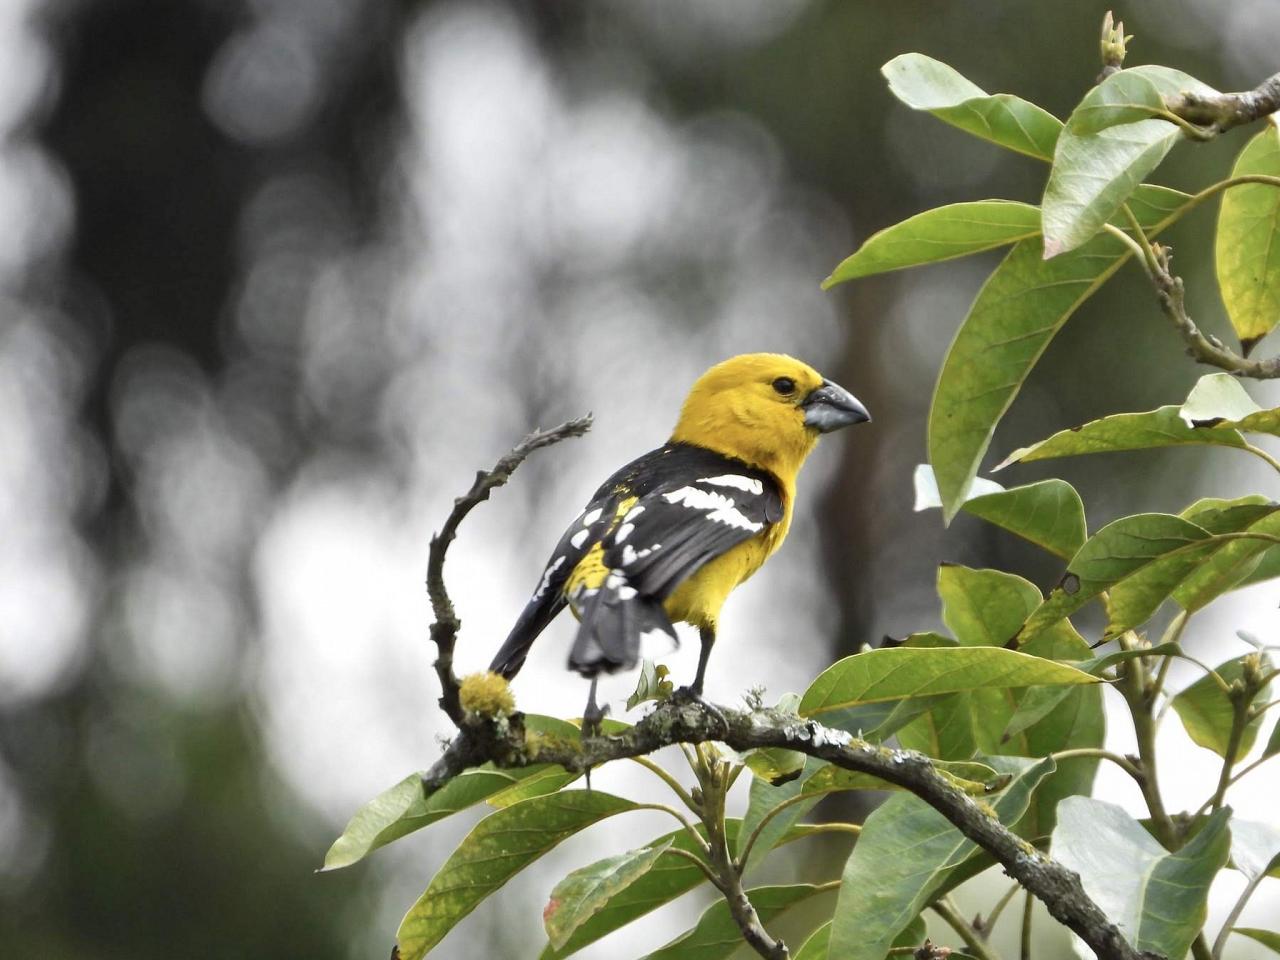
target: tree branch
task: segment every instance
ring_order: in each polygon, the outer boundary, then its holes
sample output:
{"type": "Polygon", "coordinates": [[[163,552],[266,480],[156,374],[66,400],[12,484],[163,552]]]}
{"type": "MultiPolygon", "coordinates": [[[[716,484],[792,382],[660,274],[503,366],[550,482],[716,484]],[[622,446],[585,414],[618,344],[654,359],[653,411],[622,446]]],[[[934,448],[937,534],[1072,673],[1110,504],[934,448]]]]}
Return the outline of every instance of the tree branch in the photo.
{"type": "Polygon", "coordinates": [[[797,751],[851,770],[870,774],[914,792],[998,861],[1009,874],[1043,902],[1055,918],[1081,936],[1102,960],[1150,960],[1151,955],[1137,952],[1085,892],[1077,875],[1038,851],[989,815],[979,803],[945,779],[925,756],[912,751],[891,750],[856,739],[849,734],[794,715],[768,710],[737,710],[719,705],[723,720],[699,703],[664,701],[632,728],[617,735],[570,741],[536,736],[526,739],[520,713],[498,720],[480,717],[466,717],[457,738],[424,777],[424,787],[433,791],[467,768],[490,760],[499,767],[519,767],[540,763],[555,763],[574,773],[612,761],[648,754],[667,746],[720,741],[739,751],[772,746],[797,751]]]}
{"type": "Polygon", "coordinates": [[[1171,113],[1189,122],[1208,129],[1212,136],[1237,126],[1249,124],[1280,110],[1280,73],[1276,73],[1250,91],[1209,95],[1185,92],[1165,102],[1171,113]]]}
{"type": "Polygon", "coordinates": [[[1170,272],[1171,249],[1165,245],[1153,244],[1154,264],[1149,272],[1162,310],[1186,343],[1188,354],[1201,363],[1212,365],[1237,376],[1260,380],[1280,377],[1280,355],[1263,360],[1250,360],[1235,353],[1226,347],[1215,337],[1203,334],[1186,311],[1183,280],[1170,272]]]}
{"type": "Polygon", "coordinates": [[[455,500],[453,509],[440,530],[430,542],[426,583],[434,619],[429,632],[430,638],[437,646],[437,656],[434,667],[442,687],[440,706],[457,726],[464,720],[459,698],[459,682],[453,671],[453,655],[457,634],[461,624],[446,589],[443,572],[447,551],[461,522],[474,507],[488,499],[492,490],[506,483],[517,468],[533,451],[568,438],[582,436],[590,429],[592,418],[589,414],[544,431],[536,430],[524,438],[489,471],[479,471],[469,491],[455,500]]]}

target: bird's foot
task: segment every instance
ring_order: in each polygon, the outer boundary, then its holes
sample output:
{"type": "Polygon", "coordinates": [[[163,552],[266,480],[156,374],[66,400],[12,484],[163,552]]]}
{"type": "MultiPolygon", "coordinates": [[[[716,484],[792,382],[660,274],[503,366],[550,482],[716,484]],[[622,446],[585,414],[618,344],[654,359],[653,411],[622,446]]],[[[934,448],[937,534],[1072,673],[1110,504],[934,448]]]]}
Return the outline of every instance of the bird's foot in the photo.
{"type": "Polygon", "coordinates": [[[685,686],[679,688],[672,694],[671,701],[677,705],[690,704],[695,704],[708,714],[715,718],[727,735],[730,728],[728,721],[718,707],[706,700],[702,695],[701,690],[694,686],[685,686]]]}
{"type": "Polygon", "coordinates": [[[581,738],[585,740],[592,737],[597,737],[601,735],[602,722],[604,718],[610,715],[610,708],[608,704],[601,706],[597,705],[594,700],[587,705],[583,713],[581,729],[581,738]]]}

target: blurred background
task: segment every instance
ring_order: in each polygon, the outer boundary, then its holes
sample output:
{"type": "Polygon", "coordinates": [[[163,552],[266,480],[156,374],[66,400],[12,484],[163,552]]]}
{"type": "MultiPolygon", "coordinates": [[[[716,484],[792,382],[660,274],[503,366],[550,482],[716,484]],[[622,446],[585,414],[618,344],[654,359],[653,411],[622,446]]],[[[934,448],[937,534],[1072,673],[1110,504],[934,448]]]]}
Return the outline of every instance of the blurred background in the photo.
{"type": "MultiPolygon", "coordinates": [[[[447,574],[464,623],[459,668],[483,667],[523,603],[563,525],[612,468],[664,440],[687,386],[703,368],[738,351],[781,350],[803,357],[865,400],[875,424],[826,440],[802,477],[802,506],[787,548],[727,607],[708,695],[727,702],[763,682],[772,701],[861,644],[939,625],[934,576],[940,560],[1015,570],[1048,587],[1059,567],[995,529],[912,512],[911,469],[923,459],[926,406],[945,349],[993,258],[977,258],[820,292],[818,281],[871,232],[932,205],[990,196],[1037,201],[1046,170],[897,105],[877,71],[894,54],[916,49],[948,62],[987,90],[1017,92],[1064,116],[1093,81],[1104,5],[847,0],[476,0],[0,0],[0,943],[12,958],[386,957],[399,919],[475,816],[457,817],[333,876],[311,872],[359,804],[436,756],[441,733],[422,581],[429,535],[470,480],[528,430],[593,410],[595,431],[537,456],[464,526],[447,574]]],[[[1092,416],[1180,401],[1197,376],[1134,270],[1096,296],[1056,340],[996,436],[992,457],[1092,416]]],[[[1251,86],[1274,71],[1280,9],[1272,0],[1135,0],[1117,12],[1137,36],[1129,62],[1168,62],[1223,90],[1251,86]]],[[[1126,511],[1179,509],[1197,496],[1273,492],[1276,479],[1230,451],[1087,457],[1013,472],[1006,484],[1061,475],[1081,489],[1093,528],[1126,511]]],[[[487,903],[439,948],[449,958],[536,957],[545,893],[569,869],[669,829],[635,815],[565,844],[487,903]]],[[[1209,661],[1246,652],[1234,628],[1278,640],[1275,584],[1243,592],[1202,618],[1188,640],[1209,661]]],[[[562,667],[572,628],[559,622],[538,645],[515,688],[523,709],[576,716],[586,692],[562,667]]],[[[1201,211],[1172,235],[1196,317],[1226,336],[1210,262],[1212,211],[1201,211]]],[[[1197,806],[1218,764],[1170,722],[1163,729],[1171,804],[1197,806]]],[[[707,902],[694,894],[581,956],[637,956],[677,935],[707,902]]],[[[1182,187],[1225,174],[1246,132],[1175,155],[1159,179],[1182,187]]],[[[1235,799],[1244,815],[1274,817],[1275,776],[1263,768],[1235,799]]],[[[772,876],[839,868],[808,849],[787,852],[772,876]]],[[[1140,810],[1132,785],[1101,771],[1100,795],[1140,810]]],[[[1069,956],[1067,938],[1043,921],[1041,956],[1069,956]]],[[[602,770],[600,788],[647,791],[631,772],[602,770]]],[[[1212,904],[1219,918],[1244,882],[1224,874],[1212,904]]],[[[693,671],[696,641],[668,660],[679,679],[693,671]]],[[[1277,908],[1273,881],[1243,922],[1277,908]]],[[[1113,722],[1111,746],[1130,749],[1128,726],[1113,722]]],[[[633,677],[605,691],[619,712],[633,677]]]]}

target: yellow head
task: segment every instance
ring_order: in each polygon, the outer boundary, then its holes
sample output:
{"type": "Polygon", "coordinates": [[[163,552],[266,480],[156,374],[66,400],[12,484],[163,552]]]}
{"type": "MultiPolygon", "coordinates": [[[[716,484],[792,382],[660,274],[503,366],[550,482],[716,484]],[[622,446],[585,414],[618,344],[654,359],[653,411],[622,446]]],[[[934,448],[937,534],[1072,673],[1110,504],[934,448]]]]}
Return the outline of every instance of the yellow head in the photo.
{"type": "Polygon", "coordinates": [[[816,443],[819,434],[871,419],[865,408],[851,393],[828,381],[807,364],[786,355],[761,353],[740,355],[713,366],[696,381],[684,404],[671,440],[706,447],[770,471],[789,484],[816,443]]]}

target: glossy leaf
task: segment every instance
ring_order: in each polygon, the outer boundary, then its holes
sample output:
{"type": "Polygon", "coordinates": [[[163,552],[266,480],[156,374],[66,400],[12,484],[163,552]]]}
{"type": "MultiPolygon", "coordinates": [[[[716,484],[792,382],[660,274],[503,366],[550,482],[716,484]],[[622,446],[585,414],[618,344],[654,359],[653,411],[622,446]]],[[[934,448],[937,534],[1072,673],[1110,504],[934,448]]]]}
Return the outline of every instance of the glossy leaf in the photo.
{"type": "Polygon", "coordinates": [[[939,566],[936,589],[942,601],[942,620],[963,646],[1002,647],[1016,635],[1028,612],[1034,609],[1040,599],[1039,590],[1028,581],[1015,575],[992,569],[977,569],[955,564],[939,566]]]}
{"type": "Polygon", "coordinates": [[[572,872],[553,888],[543,915],[544,925],[550,942],[557,950],[565,945],[574,931],[600,910],[614,897],[648,872],[671,845],[671,839],[601,860],[572,872]]]}
{"type": "Polygon", "coordinates": [[[1206,920],[1208,891],[1213,878],[1227,860],[1229,844],[1228,811],[1221,810],[1211,816],[1196,836],[1176,853],[1167,852],[1148,832],[1118,806],[1084,797],[1070,797],[1060,804],[1059,822],[1052,839],[1052,857],[1079,874],[1086,891],[1135,949],[1169,957],[1184,957],[1206,920]]]}
{"type": "Polygon", "coordinates": [[[563,840],[602,819],[637,808],[633,802],[595,790],[571,790],[535,798],[498,811],[478,823],[440,869],[402,921],[396,936],[401,960],[417,960],[426,954],[464,917],[497,888],[563,840]]]}
{"type": "MultiPolygon", "coordinates": [[[[1006,490],[996,483],[976,477],[961,506],[964,511],[1011,532],[1065,559],[1076,552],[1087,536],[1084,508],[1080,497],[1071,485],[1059,479],[1050,479],[1006,490]]],[[[925,463],[915,469],[916,511],[942,506],[932,468],[925,463]]]]}
{"type": "Polygon", "coordinates": [[[1091,89],[1073,111],[1067,123],[1068,129],[1080,136],[1091,134],[1115,125],[1150,119],[1168,111],[1160,92],[1153,80],[1144,73],[1143,67],[1122,70],[1113,74],[1091,89]]]}
{"type": "Polygon", "coordinates": [[[1018,636],[1021,644],[1068,616],[1104,590],[1113,589],[1108,635],[1135,625],[1159,605],[1196,564],[1218,544],[1207,531],[1181,518],[1170,514],[1138,514],[1109,523],[1087,541],[1069,563],[1063,580],[1028,618],[1018,636]],[[1123,594],[1119,603],[1115,600],[1115,588],[1123,594]]]}
{"type": "MultiPolygon", "coordinates": [[[[1233,704],[1227,693],[1213,676],[1206,674],[1173,697],[1172,704],[1189,736],[1196,744],[1211,750],[1224,759],[1228,753],[1230,734],[1234,716],[1233,704]]],[[[1246,723],[1232,760],[1237,761],[1246,755],[1254,744],[1262,719],[1261,714],[1246,723]]],[[[1218,665],[1214,670],[1228,686],[1244,676],[1244,658],[1236,658],[1218,665]]],[[[1269,684],[1255,695],[1250,705],[1259,706],[1268,701],[1269,684]]],[[[1269,669],[1269,660],[1264,659],[1264,669],[1269,669]]]]}
{"type": "MultiPolygon", "coordinates": [[[[645,960],[718,960],[729,957],[743,944],[742,935],[730,912],[726,901],[721,897],[705,910],[696,926],[658,950],[646,955],[645,960]]],[[[762,924],[767,925],[786,909],[821,892],[821,887],[807,884],[757,887],[746,892],[762,924]]]]}
{"type": "MultiPolygon", "coordinates": [[[[1280,191],[1270,184],[1244,184],[1223,193],[1215,243],[1215,258],[1220,291],[1230,319],[1246,351],[1280,322],[1280,191]]],[[[1243,148],[1232,170],[1232,177],[1255,174],[1280,176],[1280,130],[1273,115],[1243,148]]]]}
{"type": "Polygon", "coordinates": [[[1036,207],[1023,203],[1004,200],[986,200],[953,204],[928,210],[874,234],[853,254],[840,263],[822,283],[822,289],[828,289],[837,284],[866,276],[952,259],[1001,247],[1040,234],[1040,213],[1036,207]]]}
{"type": "Polygon", "coordinates": [[[352,818],[326,855],[323,870],[327,871],[354,864],[374,850],[410,833],[485,800],[528,779],[553,774],[565,775],[562,769],[554,765],[539,765],[516,770],[499,770],[486,766],[465,771],[428,796],[424,792],[421,775],[415,772],[368,802],[352,818]]]}
{"type": "MultiPolygon", "coordinates": [[[[696,864],[669,849],[662,854],[647,872],[628,886],[614,894],[603,907],[589,918],[572,933],[567,943],[558,950],[548,943],[538,960],[562,960],[599,939],[706,882],[706,877],[696,864]]],[[[688,833],[682,829],[658,838],[650,846],[665,845],[687,852],[694,852],[694,845],[688,833]]],[[[727,818],[725,822],[727,840],[731,845],[736,843],[741,823],[738,818],[727,818]]]]}
{"type": "MultiPolygon", "coordinates": [[[[1173,598],[1187,610],[1193,612],[1202,608],[1222,594],[1237,587],[1256,571],[1264,555],[1278,544],[1262,539],[1235,539],[1222,544],[1196,569],[1187,576],[1173,592],[1173,598]]],[[[1224,510],[1218,516],[1202,518],[1213,525],[1210,529],[1215,533],[1247,533],[1280,538],[1280,505],[1242,504],[1232,510],[1224,510]]]]}
{"type": "Polygon", "coordinates": [[[1164,95],[1173,96],[1183,91],[1214,92],[1188,75],[1162,67],[1140,67],[1117,74],[1085,96],[1057,141],[1052,167],[1042,202],[1044,253],[1046,259],[1076,249],[1096,236],[1147,176],[1184,135],[1180,127],[1163,119],[1145,119],[1146,113],[1164,95]],[[1113,93],[1135,97],[1125,105],[1104,103],[1113,93]],[[1104,126],[1120,112],[1136,119],[1118,126],[1104,126]]]}
{"type": "MultiPolygon", "coordinates": [[[[1073,253],[1045,261],[1040,240],[1034,238],[1018,242],[983,285],[949,350],[938,379],[929,415],[928,448],[947,522],[955,515],[989,445],[993,431],[1049,342],[1078,306],[1106,281],[1131,254],[1118,239],[1102,235],[1073,253]]],[[[1185,195],[1159,188],[1143,187],[1139,194],[1147,204],[1134,211],[1147,228],[1154,229],[1187,200],[1185,195]]]]}
{"type": "Polygon", "coordinates": [[[1192,445],[1217,445],[1242,448],[1246,443],[1237,431],[1195,429],[1185,423],[1178,405],[1168,405],[1150,411],[1111,415],[1055,434],[1034,444],[1015,450],[993,469],[998,471],[1010,465],[1070,456],[1192,445]]]}
{"type": "Polygon", "coordinates": [[[823,672],[803,695],[800,708],[801,716],[812,716],[858,704],[990,687],[1019,687],[1048,684],[1096,683],[1096,679],[1072,667],[1009,650],[996,648],[968,647],[924,649],[900,647],[870,650],[842,659],[823,672]]]}
{"type": "MultiPolygon", "coordinates": [[[[912,794],[895,794],[869,816],[845,866],[830,937],[829,955],[844,960],[883,960],[900,933],[909,926],[961,865],[977,851],[977,846],[962,836],[942,815],[912,794]]],[[[1032,791],[1055,768],[1052,758],[1036,762],[1024,761],[1007,788],[988,802],[1001,823],[1012,824],[1022,817],[1030,802],[1032,791]]]]}
{"type": "Polygon", "coordinates": [[[949,66],[919,53],[906,53],[885,64],[882,70],[892,93],[907,106],[927,112],[960,129],[1009,149],[1045,160],[1051,160],[1062,123],[1042,108],[1009,94],[990,95],[949,66]]]}

